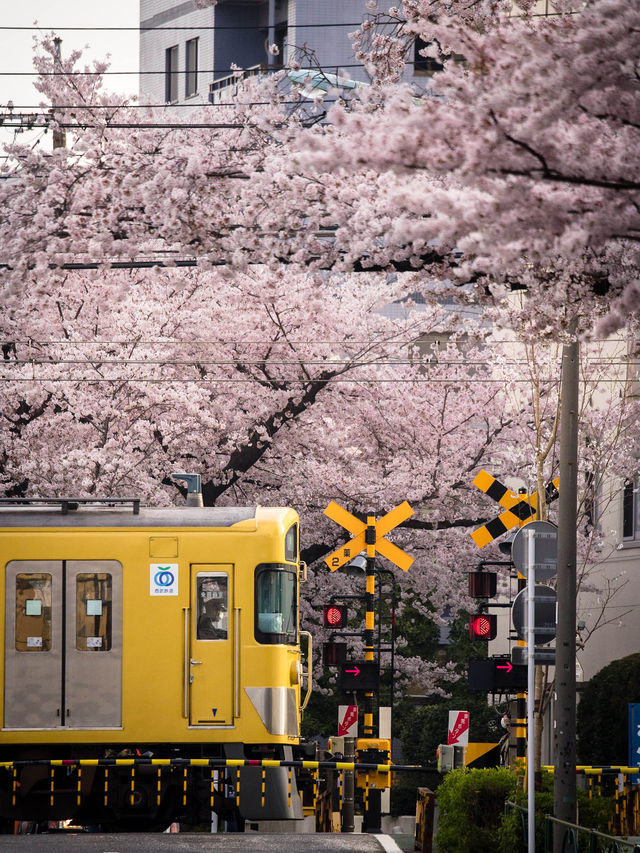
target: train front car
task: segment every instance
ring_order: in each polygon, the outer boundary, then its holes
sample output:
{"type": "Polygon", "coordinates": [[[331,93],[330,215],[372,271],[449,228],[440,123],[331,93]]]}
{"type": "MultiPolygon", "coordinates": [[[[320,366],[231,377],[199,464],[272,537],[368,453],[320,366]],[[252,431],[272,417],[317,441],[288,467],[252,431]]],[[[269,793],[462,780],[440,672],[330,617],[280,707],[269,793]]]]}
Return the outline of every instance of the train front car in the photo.
{"type": "Polygon", "coordinates": [[[194,824],[224,819],[230,828],[240,828],[243,821],[301,818],[302,809],[294,778],[287,767],[233,766],[242,760],[289,760],[299,739],[303,671],[298,620],[299,520],[294,510],[286,508],[140,508],[137,501],[94,503],[68,498],[46,503],[17,502],[0,507],[0,552],[3,634],[0,752],[0,814],[4,820],[72,820],[114,827],[158,827],[178,819],[194,824]],[[82,759],[82,765],[63,763],[82,759]]]}

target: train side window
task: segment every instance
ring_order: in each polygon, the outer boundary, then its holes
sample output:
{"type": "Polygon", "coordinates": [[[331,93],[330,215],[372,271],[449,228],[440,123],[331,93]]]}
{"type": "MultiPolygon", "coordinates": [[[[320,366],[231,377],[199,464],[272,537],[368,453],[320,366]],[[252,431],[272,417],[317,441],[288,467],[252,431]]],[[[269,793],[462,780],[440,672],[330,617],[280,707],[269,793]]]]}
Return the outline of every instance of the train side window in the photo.
{"type": "Polygon", "coordinates": [[[289,529],[285,535],[285,560],[298,563],[298,524],[293,524],[289,529]]]}
{"type": "Polygon", "coordinates": [[[51,650],[51,634],[52,575],[47,573],[34,573],[32,574],[17,574],[16,581],[15,646],[17,651],[26,652],[45,652],[51,650]]]}
{"type": "Polygon", "coordinates": [[[197,573],[196,578],[197,602],[198,609],[197,640],[226,640],[228,636],[228,576],[224,573],[197,573]]]}
{"type": "Polygon", "coordinates": [[[262,564],[256,568],[255,589],[255,637],[258,642],[266,644],[295,644],[297,637],[297,596],[296,573],[292,571],[290,566],[278,564],[262,564]]]}
{"type": "Polygon", "coordinates": [[[107,573],[83,573],[77,575],[76,588],[76,649],[80,651],[102,652],[111,650],[112,642],[112,575],[107,573]]]}

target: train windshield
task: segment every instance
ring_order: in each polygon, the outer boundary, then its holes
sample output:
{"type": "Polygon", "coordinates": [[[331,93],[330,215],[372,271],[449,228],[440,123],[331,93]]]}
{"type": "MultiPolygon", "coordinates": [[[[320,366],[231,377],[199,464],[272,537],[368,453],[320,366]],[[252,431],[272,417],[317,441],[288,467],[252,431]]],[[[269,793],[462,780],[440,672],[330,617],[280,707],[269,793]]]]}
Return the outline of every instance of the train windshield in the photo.
{"type": "Polygon", "coordinates": [[[257,566],[256,573],[255,600],[255,635],[258,642],[268,644],[295,644],[297,639],[297,598],[296,573],[292,571],[290,566],[276,564],[264,565],[257,566]]]}

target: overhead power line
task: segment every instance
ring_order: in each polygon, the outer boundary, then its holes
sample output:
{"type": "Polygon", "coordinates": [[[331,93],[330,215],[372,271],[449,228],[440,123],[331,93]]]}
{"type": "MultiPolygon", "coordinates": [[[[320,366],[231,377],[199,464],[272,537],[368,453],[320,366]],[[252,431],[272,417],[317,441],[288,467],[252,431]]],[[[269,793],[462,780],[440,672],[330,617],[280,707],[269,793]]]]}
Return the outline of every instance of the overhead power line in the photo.
{"type": "MultiPolygon", "coordinates": [[[[476,386],[484,384],[500,384],[510,386],[514,384],[531,384],[531,379],[507,377],[500,378],[469,376],[458,376],[445,378],[428,376],[405,378],[392,377],[388,378],[374,378],[358,377],[344,378],[302,377],[298,378],[268,377],[258,375],[252,378],[185,377],[181,376],[169,377],[131,377],[127,376],[111,377],[40,377],[18,378],[0,377],[0,382],[9,383],[62,383],[66,384],[85,383],[169,384],[174,383],[187,384],[265,384],[274,383],[285,386],[317,384],[348,384],[363,385],[396,383],[397,384],[444,384],[459,383],[472,384],[476,386]]],[[[598,379],[593,381],[597,384],[622,384],[622,379],[598,379]]],[[[551,376],[541,381],[548,382],[557,382],[557,376],[551,376]]]]}
{"type": "MultiPolygon", "coordinates": [[[[165,69],[155,71],[113,71],[107,70],[102,72],[98,71],[59,71],[41,72],[37,71],[21,72],[0,72],[0,76],[31,76],[54,77],[58,76],[67,77],[87,77],[147,75],[159,75],[164,76],[169,73],[177,75],[185,72],[169,72],[165,69]]],[[[252,70],[227,67],[216,69],[198,69],[197,74],[219,74],[232,75],[237,73],[241,75],[244,70],[252,70]]],[[[286,70],[283,66],[264,66],[259,73],[273,73],[286,70]]],[[[340,70],[356,68],[360,70],[364,67],[363,63],[350,63],[337,66],[340,70]]],[[[412,61],[406,60],[404,64],[411,67],[424,61],[422,60],[412,61]]],[[[329,67],[335,67],[332,63],[329,67]]]]}
{"type": "MultiPolygon", "coordinates": [[[[40,32],[44,31],[63,32],[144,32],[171,31],[214,31],[218,30],[233,31],[238,30],[265,31],[270,28],[266,25],[223,25],[213,24],[215,25],[169,26],[75,26],[50,27],[37,25],[25,26],[0,25],[0,31],[28,31],[40,32]]],[[[365,22],[361,22],[303,23],[288,24],[288,22],[276,23],[274,28],[279,29],[286,25],[287,29],[315,29],[345,27],[360,27],[365,22]]],[[[398,21],[399,24],[405,21],[398,21]]]]}

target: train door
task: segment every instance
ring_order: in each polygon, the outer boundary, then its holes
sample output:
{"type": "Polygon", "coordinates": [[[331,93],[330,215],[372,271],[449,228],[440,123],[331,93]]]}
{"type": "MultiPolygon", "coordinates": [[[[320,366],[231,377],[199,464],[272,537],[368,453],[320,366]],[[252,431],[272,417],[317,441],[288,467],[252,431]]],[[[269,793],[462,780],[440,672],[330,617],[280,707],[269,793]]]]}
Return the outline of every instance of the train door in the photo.
{"type": "Polygon", "coordinates": [[[234,663],[235,659],[234,645],[233,602],[233,566],[229,564],[192,564],[191,569],[191,609],[189,676],[190,687],[189,720],[191,725],[202,725],[231,724],[233,720],[234,663]]]}
{"type": "Polygon", "coordinates": [[[117,561],[11,561],[6,567],[6,599],[4,726],[8,728],[111,727],[121,725],[121,636],[122,567],[117,561]]]}

